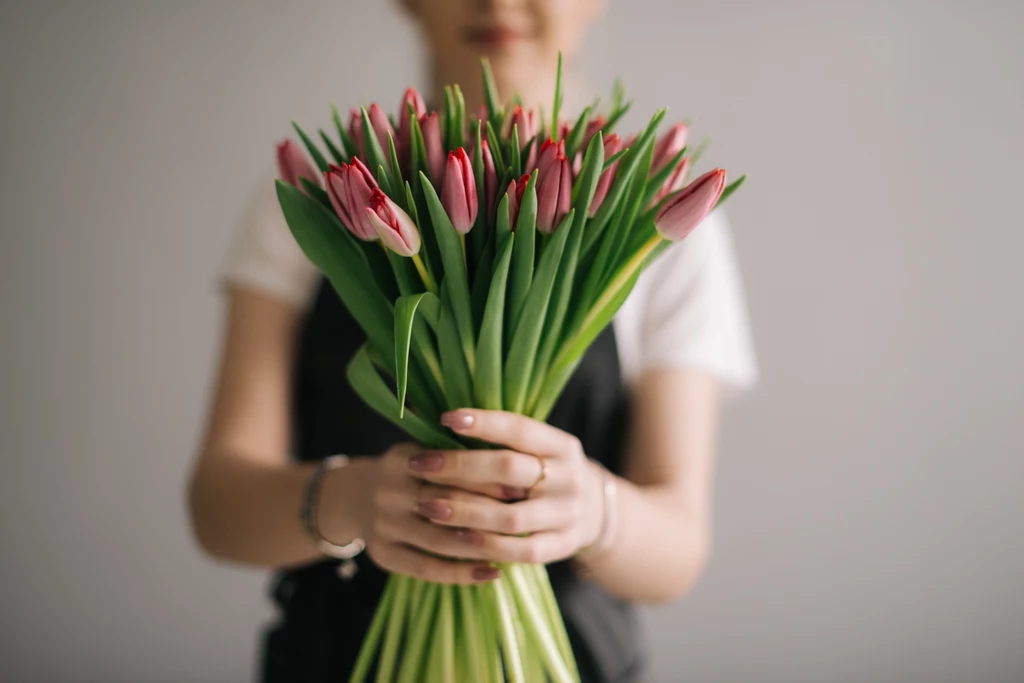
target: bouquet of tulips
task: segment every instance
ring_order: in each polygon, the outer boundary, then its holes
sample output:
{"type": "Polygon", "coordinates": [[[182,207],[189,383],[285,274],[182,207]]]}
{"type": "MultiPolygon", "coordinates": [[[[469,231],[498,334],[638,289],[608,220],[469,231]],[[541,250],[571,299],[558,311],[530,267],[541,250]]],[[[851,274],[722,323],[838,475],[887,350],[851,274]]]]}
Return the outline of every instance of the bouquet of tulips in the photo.
{"type": "MultiPolygon", "coordinates": [[[[294,127],[320,172],[315,171],[297,144],[288,140],[278,148],[280,205],[299,246],[328,279],[368,339],[348,365],[348,379],[362,400],[425,446],[450,449],[475,446],[439,426],[441,412],[462,407],[501,409],[545,419],[587,349],[625,300],[645,267],[668,245],[685,237],[744,180],[726,186],[724,170],[712,170],[687,184],[687,172],[705,146],[687,153],[685,124],[678,124],[660,139],[656,135],[666,111],[657,112],[643,131],[626,142],[612,131],[630,106],[617,86],[607,116],[598,115],[596,102],[571,123],[561,121],[561,73],[549,119],[500,100],[485,61],[486,106],[471,120],[458,85],[447,88],[443,113],[428,112],[417,91],[407,90],[395,120],[375,105],[354,111],[347,127],[334,109],[337,139],[318,131],[333,165],[302,128],[294,127]]],[[[363,682],[376,661],[378,681],[575,681],[579,674],[545,569],[540,565],[507,565],[500,579],[486,585],[447,586],[391,575],[350,680],[363,682]]]]}

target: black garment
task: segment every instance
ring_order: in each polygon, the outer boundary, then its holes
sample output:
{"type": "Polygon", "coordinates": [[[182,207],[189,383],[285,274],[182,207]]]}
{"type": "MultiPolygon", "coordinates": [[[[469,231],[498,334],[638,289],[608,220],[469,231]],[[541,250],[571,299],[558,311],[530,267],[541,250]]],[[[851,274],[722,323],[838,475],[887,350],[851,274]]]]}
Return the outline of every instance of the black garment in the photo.
{"type": "MultiPolygon", "coordinates": [[[[335,572],[337,561],[324,561],[278,575],[272,594],[281,611],[280,620],[267,632],[263,664],[263,683],[336,683],[346,681],[388,575],[363,555],[358,558],[359,572],[351,582],[342,581],[335,572]]],[[[408,436],[364,405],[348,385],[344,368],[365,338],[330,286],[323,282],[304,328],[296,369],[294,453],[303,461],[320,459],[336,453],[359,455],[381,453],[396,442],[409,440],[408,436]]],[[[631,606],[610,596],[595,584],[578,580],[563,562],[548,567],[584,683],[624,683],[638,680],[642,661],[631,606]]],[[[593,344],[548,421],[580,438],[588,455],[615,473],[620,470],[628,398],[621,379],[614,336],[610,326],[593,344]]]]}

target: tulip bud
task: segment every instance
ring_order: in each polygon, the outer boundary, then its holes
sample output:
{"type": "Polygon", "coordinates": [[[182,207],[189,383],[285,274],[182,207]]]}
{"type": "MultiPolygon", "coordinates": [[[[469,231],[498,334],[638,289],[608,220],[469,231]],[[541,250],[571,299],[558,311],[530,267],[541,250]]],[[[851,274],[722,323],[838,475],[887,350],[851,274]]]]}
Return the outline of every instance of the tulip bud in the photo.
{"type": "Polygon", "coordinates": [[[518,144],[521,150],[537,133],[538,129],[537,115],[535,110],[525,110],[520,106],[516,106],[508,120],[505,136],[510,136],[513,130],[517,130],[518,134],[518,144]]]}
{"type": "Polygon", "coordinates": [[[435,184],[441,183],[445,167],[444,149],[441,136],[439,118],[437,112],[432,112],[420,118],[421,128],[424,139],[428,169],[431,181],[435,184]]]}
{"type": "Polygon", "coordinates": [[[354,158],[351,165],[343,163],[340,167],[332,165],[325,177],[328,196],[335,211],[352,234],[363,241],[372,241],[377,239],[377,234],[365,213],[370,204],[373,191],[378,188],[377,184],[369,170],[359,158],[354,158]]]}
{"type": "Polygon", "coordinates": [[[423,98],[415,88],[408,88],[404,95],[400,107],[398,137],[395,141],[400,158],[405,159],[411,149],[411,117],[415,116],[418,121],[426,112],[426,107],[423,98]]]}
{"type": "Polygon", "coordinates": [[[683,123],[677,123],[659,140],[655,147],[652,165],[652,173],[656,173],[668,164],[686,147],[688,127],[683,123]]]}
{"type": "Polygon", "coordinates": [[[478,196],[472,164],[465,150],[461,146],[458,150],[449,153],[441,197],[442,203],[457,232],[464,235],[474,226],[478,212],[478,196]]]}
{"type": "MultiPolygon", "coordinates": [[[[542,145],[536,163],[535,169],[543,176],[549,166],[555,162],[559,156],[565,156],[565,147],[564,140],[557,143],[548,138],[542,145]]],[[[527,171],[534,170],[528,167],[527,171]]]]}
{"type": "Polygon", "coordinates": [[[721,169],[715,169],[699,177],[683,189],[670,197],[664,207],[660,210],[655,219],[655,226],[660,236],[668,240],[679,241],[685,238],[692,230],[696,228],[715,206],[725,187],[726,173],[721,169]]]}
{"type": "Polygon", "coordinates": [[[657,194],[654,201],[657,202],[669,195],[682,189],[685,185],[687,173],[688,175],[691,160],[687,157],[682,159],[666,180],[664,185],[657,194]]]}
{"type": "Polygon", "coordinates": [[[489,217],[493,211],[497,185],[497,176],[493,156],[489,148],[489,142],[484,138],[481,142],[481,151],[483,163],[484,194],[487,214],[489,217]]]}
{"type": "Polygon", "coordinates": [[[603,116],[598,116],[598,117],[589,121],[585,129],[584,136],[581,148],[585,150],[594,136],[606,126],[607,122],[606,118],[603,116]]]}
{"type": "Polygon", "coordinates": [[[277,161],[279,177],[289,184],[301,190],[300,177],[315,183],[319,183],[319,175],[298,145],[292,139],[286,139],[277,146],[277,161]]]}
{"type": "Polygon", "coordinates": [[[525,173],[518,181],[512,180],[505,194],[509,199],[508,205],[509,213],[509,225],[512,231],[515,231],[518,217],[524,193],[531,176],[525,173]]]}
{"type": "Polygon", "coordinates": [[[350,110],[349,129],[349,133],[356,145],[357,149],[352,151],[353,154],[365,158],[365,147],[363,133],[363,126],[361,112],[357,107],[350,110]]]}
{"type": "MultiPolygon", "coordinates": [[[[616,173],[619,162],[615,161],[610,167],[603,171],[598,181],[593,199],[590,206],[589,216],[594,217],[602,205],[606,197],[616,173]]],[[[607,159],[619,152],[622,148],[622,142],[620,137],[616,134],[611,134],[603,139],[604,158],[607,159]]]]}
{"type": "Polygon", "coordinates": [[[367,113],[372,127],[384,154],[387,158],[389,148],[388,139],[389,134],[395,139],[395,132],[388,117],[378,105],[374,102],[367,113]]]}
{"type": "Polygon", "coordinates": [[[372,191],[370,206],[364,209],[370,223],[379,237],[388,248],[400,255],[408,257],[414,256],[419,252],[421,241],[419,232],[413,220],[396,204],[378,188],[372,191]]]}
{"type": "Polygon", "coordinates": [[[572,181],[572,173],[569,160],[564,153],[559,153],[555,159],[544,169],[540,171],[538,182],[538,202],[537,229],[545,233],[552,233],[570,209],[571,203],[572,181]]]}

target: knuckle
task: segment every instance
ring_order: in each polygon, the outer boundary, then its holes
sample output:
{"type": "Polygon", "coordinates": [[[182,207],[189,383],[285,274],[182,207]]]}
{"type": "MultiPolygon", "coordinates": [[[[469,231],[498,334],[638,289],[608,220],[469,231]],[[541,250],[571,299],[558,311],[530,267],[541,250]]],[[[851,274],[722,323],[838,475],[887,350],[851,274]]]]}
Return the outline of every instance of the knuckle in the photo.
{"type": "Polygon", "coordinates": [[[517,459],[516,454],[511,451],[505,450],[499,452],[497,463],[498,471],[501,476],[507,478],[511,477],[515,474],[517,467],[517,459]]]}
{"type": "Polygon", "coordinates": [[[513,506],[508,506],[500,513],[499,524],[502,532],[508,534],[517,534],[522,532],[524,524],[524,517],[521,511],[513,506]]]}
{"type": "Polygon", "coordinates": [[[574,457],[582,457],[584,453],[583,445],[581,441],[577,436],[570,434],[568,437],[569,439],[567,447],[570,455],[574,457]]]}
{"type": "Polygon", "coordinates": [[[541,549],[536,541],[531,540],[530,542],[525,543],[521,552],[522,562],[529,564],[535,564],[541,562],[541,549]]]}

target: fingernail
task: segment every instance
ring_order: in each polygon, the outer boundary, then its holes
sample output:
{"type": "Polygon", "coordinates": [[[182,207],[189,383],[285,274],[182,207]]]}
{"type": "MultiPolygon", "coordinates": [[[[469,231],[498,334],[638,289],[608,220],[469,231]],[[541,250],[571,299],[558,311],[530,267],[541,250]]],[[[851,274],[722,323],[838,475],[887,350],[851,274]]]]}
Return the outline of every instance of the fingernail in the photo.
{"type": "Polygon", "coordinates": [[[470,428],[474,423],[474,419],[473,415],[467,412],[457,410],[442,414],[441,419],[441,424],[455,430],[470,428]]]}
{"type": "Polygon", "coordinates": [[[444,462],[443,458],[440,454],[431,452],[425,452],[412,457],[409,461],[409,466],[412,470],[420,472],[427,472],[440,470],[443,466],[444,462]]]}
{"type": "Polygon", "coordinates": [[[502,492],[505,498],[516,500],[526,499],[527,494],[527,490],[523,488],[507,486],[502,486],[502,492]]]}
{"type": "Polygon", "coordinates": [[[479,546],[483,546],[485,540],[482,534],[476,531],[464,529],[457,531],[455,535],[461,541],[470,545],[479,546]]]}
{"type": "Polygon", "coordinates": [[[489,581],[497,579],[501,576],[501,570],[495,567],[483,566],[479,566],[473,570],[473,579],[480,581],[489,581]]]}
{"type": "Polygon", "coordinates": [[[418,513],[430,519],[442,521],[448,520],[452,515],[452,510],[451,506],[440,501],[426,501],[419,503],[418,513]]]}

